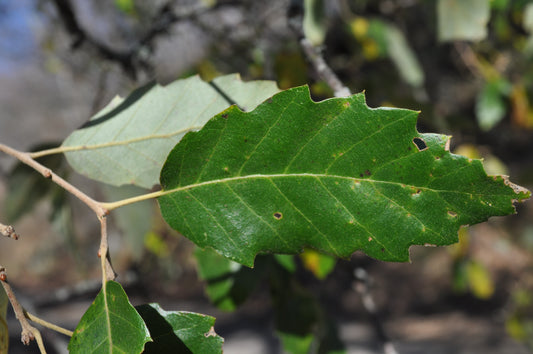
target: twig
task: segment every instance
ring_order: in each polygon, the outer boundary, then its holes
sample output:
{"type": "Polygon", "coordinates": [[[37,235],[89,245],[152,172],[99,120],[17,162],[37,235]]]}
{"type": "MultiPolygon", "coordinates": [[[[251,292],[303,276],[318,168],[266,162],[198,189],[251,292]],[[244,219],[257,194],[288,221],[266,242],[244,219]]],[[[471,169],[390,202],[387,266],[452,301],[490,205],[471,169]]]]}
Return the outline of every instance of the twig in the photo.
{"type": "Polygon", "coordinates": [[[12,238],[16,240],[20,237],[16,234],[14,227],[10,225],[5,225],[1,223],[0,224],[0,234],[2,234],[4,236],[12,238]]]}
{"type": "Polygon", "coordinates": [[[56,325],[46,321],[24,310],[24,314],[26,318],[33,322],[50,329],[68,336],[72,337],[73,333],[73,332],[69,330],[56,325]]]}
{"type": "Polygon", "coordinates": [[[116,274],[113,269],[110,258],[108,250],[107,227],[107,222],[105,215],[98,217],[101,225],[101,241],[98,253],[98,255],[101,259],[102,275],[102,283],[104,287],[108,280],[113,280],[116,278],[116,274]]]}
{"type": "Polygon", "coordinates": [[[303,6],[297,2],[289,8],[289,24],[298,37],[300,45],[306,57],[322,80],[333,90],[336,97],[346,97],[351,95],[350,89],[343,84],[324,59],[320,48],[314,46],[305,36],[303,29],[303,6]]]}
{"type": "Polygon", "coordinates": [[[383,350],[385,354],[398,354],[394,346],[385,330],[378,312],[376,304],[370,290],[370,279],[368,273],[364,269],[359,267],[354,270],[355,281],[353,285],[354,290],[361,296],[362,302],[365,309],[371,317],[374,327],[379,339],[383,344],[383,350]]]}
{"type": "Polygon", "coordinates": [[[470,72],[476,77],[481,77],[486,80],[490,80],[492,78],[498,78],[500,75],[497,70],[479,56],[477,55],[469,44],[460,42],[455,42],[454,47],[463,63],[470,72]]]}
{"type": "Polygon", "coordinates": [[[3,144],[0,144],[0,150],[16,158],[23,163],[31,167],[41,174],[46,178],[50,178],[54,182],[75,196],[87,205],[100,217],[104,216],[108,214],[108,210],[102,207],[100,203],[96,201],[62,178],[49,169],[33,159],[30,154],[16,150],[3,144]]]}
{"type": "Polygon", "coordinates": [[[115,273],[112,268],[107,251],[107,230],[105,220],[106,215],[109,213],[109,210],[102,206],[102,203],[96,201],[43,165],[33,159],[31,153],[22,152],[0,143],[0,150],[16,158],[23,163],[31,167],[41,174],[46,178],[48,178],[75,196],[92,209],[96,214],[102,225],[101,244],[99,253],[102,257],[102,271],[105,279],[115,279],[115,273]]]}
{"type": "Polygon", "coordinates": [[[41,353],[46,353],[40,332],[34,327],[30,325],[25,315],[25,311],[24,310],[16,298],[12,289],[9,283],[8,284],[5,268],[0,266],[0,281],[6,293],[14,311],[15,315],[22,327],[21,338],[22,343],[28,346],[31,340],[36,340],[41,353]]]}

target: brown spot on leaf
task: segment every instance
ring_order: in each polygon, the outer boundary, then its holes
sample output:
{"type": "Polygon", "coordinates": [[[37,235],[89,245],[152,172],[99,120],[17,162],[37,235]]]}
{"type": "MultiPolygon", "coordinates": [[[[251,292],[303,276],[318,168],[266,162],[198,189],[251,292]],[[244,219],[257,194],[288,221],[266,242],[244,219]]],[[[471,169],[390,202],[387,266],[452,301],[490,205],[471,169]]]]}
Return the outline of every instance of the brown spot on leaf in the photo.
{"type": "Polygon", "coordinates": [[[275,219],[280,220],[283,218],[283,214],[280,212],[275,212],[273,215],[275,219]]]}
{"type": "Polygon", "coordinates": [[[447,212],[450,217],[457,217],[458,214],[455,212],[451,210],[450,210],[447,212]]]}
{"type": "Polygon", "coordinates": [[[206,338],[209,337],[216,337],[217,335],[214,329],[214,327],[211,327],[209,331],[206,333],[204,333],[204,335],[206,338]]]}

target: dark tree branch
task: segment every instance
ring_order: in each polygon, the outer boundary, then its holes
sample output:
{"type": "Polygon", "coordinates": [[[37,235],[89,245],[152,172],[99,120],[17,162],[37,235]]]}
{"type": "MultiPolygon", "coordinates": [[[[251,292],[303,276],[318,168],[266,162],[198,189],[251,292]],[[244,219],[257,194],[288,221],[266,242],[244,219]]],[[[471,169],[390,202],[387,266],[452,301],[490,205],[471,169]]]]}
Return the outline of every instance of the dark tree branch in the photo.
{"type": "Polygon", "coordinates": [[[370,290],[370,286],[371,280],[366,270],[360,267],[355,269],[354,274],[355,280],[353,284],[354,290],[360,295],[364,308],[371,317],[372,323],[379,340],[383,343],[383,349],[385,354],[398,354],[392,342],[386,332],[381,319],[375,302],[370,290]]]}
{"type": "Polygon", "coordinates": [[[349,88],[345,86],[329,66],[324,59],[321,48],[315,47],[305,36],[303,29],[303,2],[300,0],[292,0],[289,7],[288,12],[289,25],[298,37],[299,42],[305,56],[321,79],[325,81],[329,87],[333,90],[336,97],[345,97],[351,95],[349,88]]]}
{"type": "Polygon", "coordinates": [[[77,49],[84,44],[95,50],[101,58],[118,63],[127,75],[134,80],[137,78],[139,67],[149,72],[153,70],[152,66],[148,61],[146,53],[153,53],[155,41],[159,36],[168,34],[169,28],[175,23],[185,20],[193,20],[204,13],[218,9],[225,6],[236,5],[241,5],[245,2],[242,0],[234,0],[218,1],[215,5],[208,7],[200,4],[188,7],[177,13],[173,10],[170,2],[163,6],[154,17],[151,25],[148,29],[135,43],[131,43],[128,50],[116,50],[110,47],[94,38],[81,27],[71,4],[69,0],[53,0],[61,20],[67,31],[72,35],[73,39],[72,48],[77,49]]]}

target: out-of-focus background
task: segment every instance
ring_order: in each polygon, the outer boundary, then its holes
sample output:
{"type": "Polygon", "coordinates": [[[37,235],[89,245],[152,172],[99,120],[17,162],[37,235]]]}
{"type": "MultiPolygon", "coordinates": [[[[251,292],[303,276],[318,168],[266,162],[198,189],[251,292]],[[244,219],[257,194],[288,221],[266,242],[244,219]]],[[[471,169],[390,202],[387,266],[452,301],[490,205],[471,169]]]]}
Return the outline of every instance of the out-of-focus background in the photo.
{"type": "MultiPolygon", "coordinates": [[[[325,99],[333,94],[304,58],[295,33],[288,27],[288,14],[300,1],[206,0],[118,0],[96,1],[72,0],[0,0],[0,142],[24,151],[56,146],[116,95],[126,95],[135,87],[154,79],[162,83],[199,73],[206,81],[223,74],[239,72],[244,80],[267,79],[276,81],[281,89],[309,83],[314,99],[325,99]]],[[[418,130],[452,135],[452,152],[483,159],[488,173],[510,175],[512,181],[532,190],[533,184],[533,4],[524,0],[373,0],[304,1],[317,11],[308,11],[304,22],[307,36],[322,49],[327,62],[353,92],[365,91],[369,107],[392,106],[421,110],[418,130]]],[[[517,206],[518,214],[461,229],[459,245],[441,248],[412,247],[412,262],[403,264],[377,262],[357,252],[351,260],[339,261],[334,272],[321,282],[312,279],[307,282],[337,322],[348,353],[380,353],[382,344],[347,272],[356,266],[364,267],[372,279],[370,290],[378,306],[385,330],[400,353],[529,353],[533,348],[533,209],[528,202],[517,206]]],[[[0,239],[0,264],[6,268],[13,287],[25,308],[48,320],[73,329],[96,294],[100,278],[98,265],[99,225],[90,210],[36,175],[20,169],[10,156],[0,155],[0,222],[13,224],[21,236],[20,240],[0,239]]],[[[132,303],[160,302],[166,310],[191,310],[217,316],[217,332],[226,338],[226,353],[279,353],[282,347],[274,334],[267,287],[261,285],[235,313],[222,312],[209,303],[197,274],[192,243],[165,228],[151,201],[139,208],[125,209],[122,216],[113,217],[110,244],[113,261],[132,303]]],[[[71,171],[61,156],[53,156],[43,161],[97,200],[117,200],[125,193],[137,193],[98,185],[71,171]]],[[[19,325],[10,314],[10,353],[38,353],[36,346],[24,347],[19,344],[19,325]]],[[[47,330],[43,331],[49,352],[65,352],[67,338],[47,330]]]]}

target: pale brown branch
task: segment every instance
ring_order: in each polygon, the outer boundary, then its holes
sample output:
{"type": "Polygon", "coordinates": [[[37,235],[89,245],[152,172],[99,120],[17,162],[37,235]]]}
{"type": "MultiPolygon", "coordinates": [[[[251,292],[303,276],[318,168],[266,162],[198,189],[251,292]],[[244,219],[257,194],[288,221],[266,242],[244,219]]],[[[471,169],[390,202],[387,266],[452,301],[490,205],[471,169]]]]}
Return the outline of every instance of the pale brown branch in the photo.
{"type": "Polygon", "coordinates": [[[29,166],[67,191],[79,199],[95,212],[101,224],[101,242],[99,254],[102,258],[102,269],[104,282],[107,280],[115,278],[115,273],[112,268],[107,249],[108,245],[107,234],[107,229],[105,219],[106,216],[110,211],[104,207],[103,204],[93,199],[52,171],[35,160],[30,153],[22,152],[12,148],[3,144],[0,144],[0,150],[11,156],[16,158],[23,163],[29,166]]]}
{"type": "Polygon", "coordinates": [[[107,227],[106,216],[98,217],[101,224],[101,242],[99,250],[97,255],[101,258],[102,276],[102,283],[105,284],[109,280],[113,280],[116,278],[116,274],[113,269],[110,258],[108,250],[107,227]]]}
{"type": "Polygon", "coordinates": [[[346,97],[351,95],[350,90],[344,85],[333,71],[328,65],[324,59],[322,54],[320,48],[315,47],[307,38],[303,37],[299,41],[303,51],[307,58],[310,62],[318,74],[328,85],[334,92],[335,97],[346,97]]]}
{"type": "Polygon", "coordinates": [[[102,207],[100,203],[96,201],[62,178],[49,169],[33,159],[29,153],[19,151],[0,143],[0,150],[16,158],[23,163],[31,167],[41,174],[46,178],[50,178],[54,182],[79,199],[92,209],[99,217],[105,216],[109,211],[102,207]]]}
{"type": "Polygon", "coordinates": [[[33,322],[50,329],[68,336],[72,337],[73,333],[73,332],[69,330],[56,325],[46,321],[24,310],[24,314],[26,318],[33,322]]]}
{"type": "Polygon", "coordinates": [[[10,225],[5,225],[1,223],[0,224],[0,234],[2,234],[4,236],[12,238],[16,240],[20,237],[16,234],[14,227],[10,225]]]}
{"type": "Polygon", "coordinates": [[[46,353],[40,332],[34,327],[30,325],[25,315],[25,311],[16,298],[14,293],[9,283],[8,284],[5,268],[0,266],[0,282],[2,285],[11,304],[17,319],[21,325],[22,330],[21,335],[21,340],[23,344],[28,345],[31,340],[36,340],[39,347],[41,353],[46,353]]]}
{"type": "Polygon", "coordinates": [[[294,6],[289,9],[289,24],[298,37],[300,45],[307,59],[311,64],[316,72],[320,77],[333,90],[336,97],[346,97],[351,95],[349,88],[345,86],[342,82],[329,66],[323,57],[321,48],[314,46],[305,36],[303,29],[303,9],[299,6],[294,6]]]}
{"type": "Polygon", "coordinates": [[[383,324],[379,315],[378,309],[370,290],[370,282],[371,280],[366,270],[360,267],[354,270],[354,274],[355,280],[353,284],[353,288],[360,296],[365,309],[371,317],[374,327],[376,333],[383,345],[383,350],[385,354],[398,354],[397,350],[387,334],[383,324]]]}

